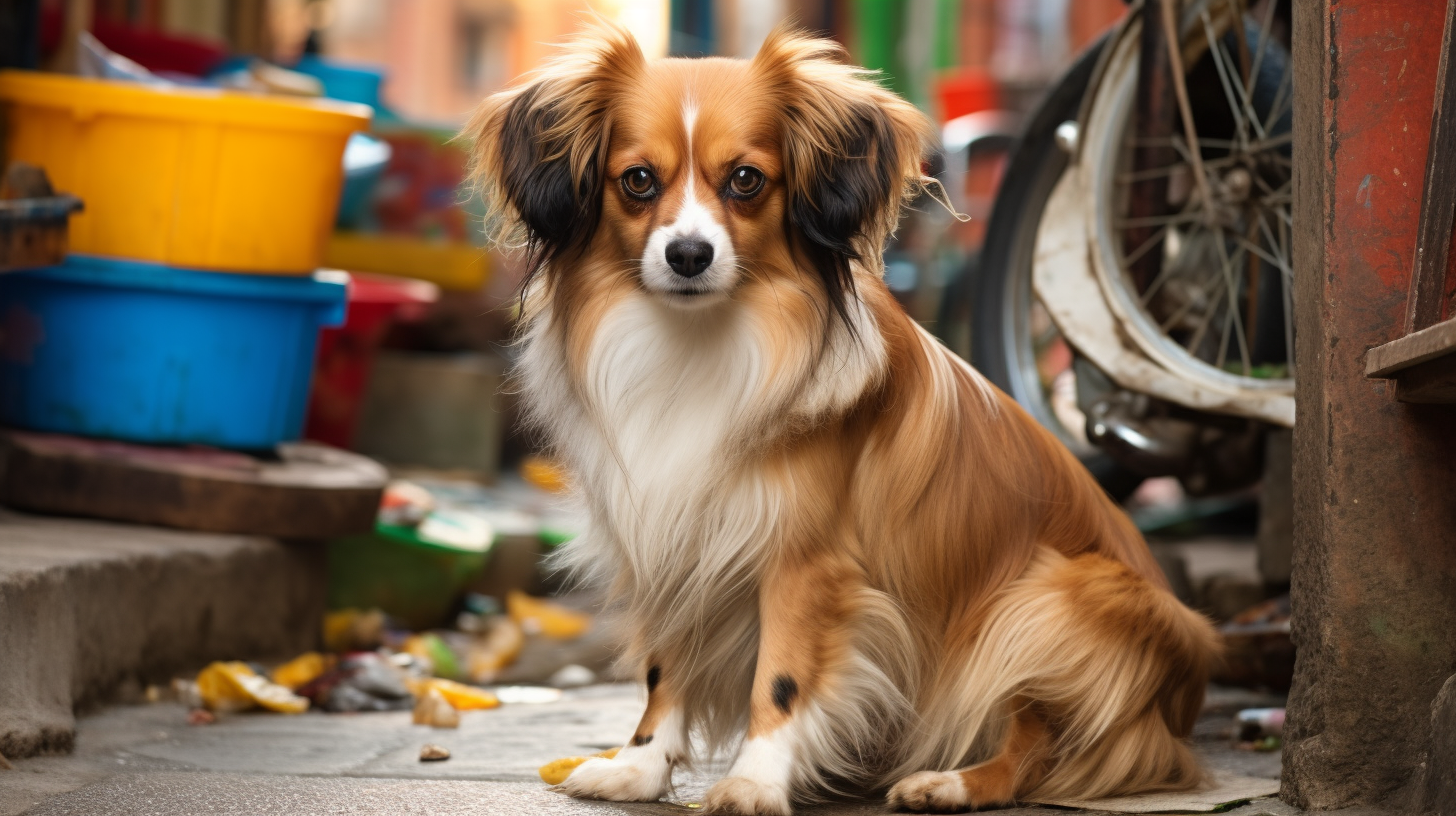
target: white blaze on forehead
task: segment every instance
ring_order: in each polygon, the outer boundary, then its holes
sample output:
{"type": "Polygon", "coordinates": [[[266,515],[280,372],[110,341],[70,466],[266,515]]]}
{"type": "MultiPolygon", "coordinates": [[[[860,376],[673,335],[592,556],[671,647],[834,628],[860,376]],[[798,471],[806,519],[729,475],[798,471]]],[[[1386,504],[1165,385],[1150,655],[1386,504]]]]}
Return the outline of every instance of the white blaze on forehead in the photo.
{"type": "Polygon", "coordinates": [[[685,165],[687,170],[685,203],[692,203],[694,194],[695,162],[693,147],[693,137],[698,111],[696,104],[691,99],[684,104],[683,114],[687,148],[685,159],[685,165]]]}

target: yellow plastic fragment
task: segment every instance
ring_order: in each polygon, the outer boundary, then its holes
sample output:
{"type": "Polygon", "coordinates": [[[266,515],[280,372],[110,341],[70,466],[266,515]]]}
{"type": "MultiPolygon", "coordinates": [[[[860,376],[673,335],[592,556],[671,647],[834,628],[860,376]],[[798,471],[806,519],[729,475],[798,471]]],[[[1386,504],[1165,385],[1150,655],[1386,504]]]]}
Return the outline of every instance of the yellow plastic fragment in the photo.
{"type": "Polygon", "coordinates": [[[212,711],[232,712],[245,710],[258,706],[282,713],[300,713],[308,709],[309,701],[285,688],[258,675],[243,662],[213,662],[198,675],[196,683],[205,706],[212,711]]]}
{"type": "Polygon", "coordinates": [[[620,749],[612,748],[595,754],[590,757],[580,756],[567,757],[555,760],[541,767],[538,772],[543,781],[552,785],[558,785],[564,782],[575,768],[593,757],[614,758],[620,749]]]}
{"type": "Polygon", "coordinates": [[[383,612],[377,609],[365,611],[356,609],[345,609],[326,613],[323,624],[323,638],[326,651],[338,653],[359,650],[371,650],[379,646],[382,641],[385,625],[385,618],[383,612]]]}
{"type": "Polygon", "coordinates": [[[567,608],[547,600],[533,597],[518,590],[512,590],[506,596],[506,606],[508,615],[527,632],[538,632],[550,638],[564,640],[579,637],[589,629],[592,621],[591,616],[567,608]]]}
{"type": "Polygon", "coordinates": [[[407,681],[411,693],[420,698],[428,696],[431,691],[436,691],[454,708],[461,711],[490,709],[500,706],[500,702],[496,695],[487,690],[442,678],[414,678],[407,681]]]}
{"type": "Polygon", "coordinates": [[[270,676],[273,682],[291,690],[295,690],[317,678],[329,669],[330,659],[317,652],[307,652],[273,669],[270,676]]]}

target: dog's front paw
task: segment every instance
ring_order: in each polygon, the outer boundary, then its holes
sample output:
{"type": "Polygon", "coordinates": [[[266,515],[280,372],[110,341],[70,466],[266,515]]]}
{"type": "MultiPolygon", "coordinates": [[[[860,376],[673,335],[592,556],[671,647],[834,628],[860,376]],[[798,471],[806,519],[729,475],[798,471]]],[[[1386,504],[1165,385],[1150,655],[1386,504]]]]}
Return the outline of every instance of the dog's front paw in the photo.
{"type": "Polygon", "coordinates": [[[561,790],[574,797],[626,802],[655,802],[669,791],[671,778],[671,765],[666,762],[655,763],[661,767],[640,765],[621,759],[593,758],[575,768],[560,786],[561,790]]]}
{"type": "Polygon", "coordinates": [[[787,789],[781,786],[768,785],[743,777],[728,777],[714,784],[705,795],[703,803],[704,811],[710,814],[730,814],[734,816],[789,816],[791,809],[787,789]]]}
{"type": "Polygon", "coordinates": [[[969,799],[966,787],[959,774],[952,772],[938,772],[928,771],[913,774],[903,779],[891,788],[886,799],[891,809],[918,812],[957,812],[969,809],[969,799]]]}

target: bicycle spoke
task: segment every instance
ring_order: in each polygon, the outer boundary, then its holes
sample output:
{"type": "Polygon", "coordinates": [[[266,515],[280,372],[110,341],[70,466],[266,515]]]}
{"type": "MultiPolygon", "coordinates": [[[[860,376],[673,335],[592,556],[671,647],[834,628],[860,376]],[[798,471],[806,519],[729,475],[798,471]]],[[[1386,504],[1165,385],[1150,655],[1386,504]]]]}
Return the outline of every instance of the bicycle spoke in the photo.
{"type": "Polygon", "coordinates": [[[1275,148],[1283,146],[1292,143],[1293,136],[1292,131],[1264,138],[1249,145],[1250,152],[1258,152],[1271,151],[1275,148]]]}
{"type": "MultiPolygon", "coordinates": [[[[1252,368],[1242,319],[1236,306],[1238,299],[1238,282],[1242,281],[1242,269],[1235,274],[1235,261],[1229,256],[1224,240],[1216,240],[1215,244],[1222,260],[1222,273],[1229,292],[1233,329],[1239,341],[1240,354],[1245,374],[1249,374],[1252,368]]],[[[1241,247],[1232,258],[1237,258],[1243,251],[1241,247]]]]}
{"type": "MultiPolygon", "coordinates": [[[[1276,249],[1276,253],[1273,257],[1269,257],[1270,262],[1279,267],[1283,276],[1287,280],[1292,281],[1293,276],[1292,265],[1289,261],[1287,254],[1283,251],[1276,249]]],[[[1281,247],[1282,242],[1275,238],[1262,213],[1258,217],[1258,224],[1266,242],[1270,244],[1271,248],[1281,247]]]]}
{"type": "Polygon", "coordinates": [[[1245,80],[1245,97],[1252,97],[1254,86],[1266,52],[1268,43],[1272,39],[1271,30],[1273,16],[1278,0],[1270,0],[1265,9],[1264,17],[1260,24],[1258,45],[1249,71],[1245,80]]]}
{"type": "Polygon", "coordinates": [[[1205,9],[1201,14],[1205,36],[1209,45],[1209,55],[1213,62],[1231,112],[1234,116],[1237,136],[1242,144],[1248,144],[1248,129],[1251,124],[1256,131],[1259,139],[1265,138],[1265,131],[1259,123],[1248,98],[1244,96],[1242,83],[1233,83],[1233,68],[1229,64],[1232,60],[1213,28],[1211,19],[1205,9]]]}
{"type": "Polygon", "coordinates": [[[1248,252],[1266,261],[1272,265],[1282,268],[1283,264],[1276,256],[1244,236],[1234,235],[1234,240],[1248,252]]]}
{"type": "Polygon", "coordinates": [[[1113,226],[1118,229],[1126,229],[1140,227],[1161,226],[1195,222],[1198,218],[1198,214],[1188,211],[1164,216],[1150,216],[1146,217],[1122,219],[1114,222],[1113,226]]]}
{"type": "Polygon", "coordinates": [[[1221,287],[1217,293],[1217,297],[1211,302],[1202,322],[1185,347],[1188,352],[1196,358],[1198,355],[1198,349],[1207,333],[1208,328],[1212,325],[1225,296],[1225,292],[1221,287]]]}
{"type": "MultiPolygon", "coordinates": [[[[1270,111],[1264,122],[1265,131],[1272,129],[1273,125],[1282,117],[1286,102],[1286,96],[1289,97],[1288,102],[1292,105],[1292,71],[1290,65],[1286,65],[1284,69],[1272,103],[1270,107],[1270,111]]],[[[1289,137],[1292,139],[1292,132],[1289,137]]]]}
{"type": "MultiPolygon", "coordinates": [[[[1189,299],[1182,304],[1176,311],[1159,326],[1160,330],[1165,334],[1167,333],[1192,311],[1195,305],[1193,300],[1189,299]]],[[[1216,309],[1222,298],[1221,293],[1219,298],[1214,301],[1210,308],[1216,309]]]]}
{"type": "MultiPolygon", "coordinates": [[[[1146,138],[1129,135],[1126,142],[1129,146],[1164,146],[1169,144],[1180,147],[1187,144],[1187,140],[1182,134],[1169,137],[1156,137],[1146,138]]],[[[1205,148],[1229,150],[1239,146],[1235,141],[1210,137],[1200,137],[1195,140],[1201,148],[1205,148]]]]}
{"type": "MultiPolygon", "coordinates": [[[[1161,268],[1157,277],[1149,285],[1146,291],[1138,297],[1141,306],[1146,307],[1165,281],[1170,277],[1171,273],[1175,268],[1174,264],[1164,263],[1161,268]]],[[[1170,227],[1164,227],[1162,231],[1166,232],[1170,227]]],[[[1145,251],[1141,246],[1139,251],[1145,251]]]]}
{"type": "MultiPolygon", "coordinates": [[[[1140,171],[1128,171],[1119,174],[1115,179],[1120,183],[1127,184],[1152,178],[1171,173],[1180,168],[1191,168],[1187,160],[1160,167],[1147,169],[1140,171]]],[[[1205,169],[1219,169],[1236,165],[1239,158],[1236,154],[1215,159],[1205,159],[1204,164],[1205,169]]],[[[1180,140],[1173,140],[1180,155],[1187,155],[1187,150],[1180,140]]]]}
{"type": "Polygon", "coordinates": [[[1141,171],[1132,171],[1120,174],[1117,179],[1120,184],[1129,184],[1154,179],[1166,175],[1170,175],[1178,169],[1188,167],[1187,162],[1180,162],[1162,167],[1145,169],[1141,171]]]}
{"type": "Polygon", "coordinates": [[[1161,227],[1152,235],[1131,253],[1124,257],[1124,262],[1127,266],[1131,266],[1143,257],[1147,252],[1160,243],[1170,230],[1172,225],[1168,224],[1161,227]]]}
{"type": "Polygon", "coordinates": [[[1232,306],[1226,311],[1220,340],[1219,349],[1213,366],[1218,369],[1223,370],[1227,361],[1227,354],[1229,337],[1232,332],[1232,325],[1237,315],[1237,309],[1232,306]]]}

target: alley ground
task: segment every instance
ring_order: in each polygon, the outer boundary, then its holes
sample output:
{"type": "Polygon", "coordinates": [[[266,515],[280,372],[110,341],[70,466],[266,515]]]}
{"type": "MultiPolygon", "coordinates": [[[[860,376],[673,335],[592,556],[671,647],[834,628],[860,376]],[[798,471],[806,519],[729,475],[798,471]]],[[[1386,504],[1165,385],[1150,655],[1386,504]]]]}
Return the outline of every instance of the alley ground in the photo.
{"type": "MultiPolygon", "coordinates": [[[[14,761],[14,771],[0,771],[0,816],[82,814],[169,816],[201,814],[684,814],[715,776],[713,767],[696,773],[678,773],[675,801],[642,806],[577,802],[551,790],[537,775],[537,767],[555,758],[592,752],[616,745],[632,730],[642,705],[638,687],[614,683],[569,691],[561,701],[465,713],[459,730],[437,730],[410,724],[409,712],[339,715],[312,713],[296,716],[249,714],[229,716],[212,725],[188,726],[185,709],[174,702],[111,707],[80,719],[75,754],[14,761]],[[425,742],[449,747],[453,757],[445,762],[421,763],[417,755],[425,742]]],[[[1234,750],[1227,736],[1235,710],[1282,701],[1243,691],[1214,689],[1193,739],[1211,769],[1270,778],[1279,776],[1279,754],[1234,750]]],[[[1288,816],[1295,812],[1275,799],[1262,799],[1230,811],[1238,816],[1288,816]]],[[[882,803],[838,803],[805,810],[816,815],[885,813],[882,803]]],[[[1063,809],[1024,808],[1016,814],[1069,814],[1063,809]]]]}

